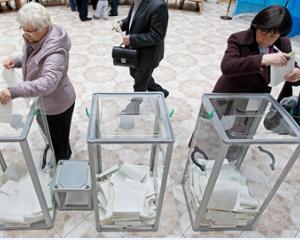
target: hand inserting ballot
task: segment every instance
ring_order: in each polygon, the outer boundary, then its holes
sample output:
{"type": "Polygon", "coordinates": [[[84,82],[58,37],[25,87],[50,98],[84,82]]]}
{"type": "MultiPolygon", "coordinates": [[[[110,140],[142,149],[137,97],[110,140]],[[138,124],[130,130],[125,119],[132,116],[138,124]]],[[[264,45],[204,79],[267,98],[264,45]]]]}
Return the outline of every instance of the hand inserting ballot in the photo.
{"type": "Polygon", "coordinates": [[[282,66],[286,65],[290,57],[291,56],[287,53],[279,52],[276,53],[268,54],[263,55],[262,62],[263,65],[270,66],[268,65],[282,66]]]}
{"type": "Polygon", "coordinates": [[[13,60],[10,58],[6,59],[3,61],[3,66],[7,69],[9,69],[14,68],[15,64],[13,60]]]}
{"type": "Polygon", "coordinates": [[[295,67],[293,71],[284,76],[286,81],[291,82],[296,82],[300,81],[300,69],[295,67]]]}
{"type": "Polygon", "coordinates": [[[2,89],[0,92],[0,103],[3,104],[7,104],[11,99],[11,94],[9,90],[7,89],[2,89]]]}

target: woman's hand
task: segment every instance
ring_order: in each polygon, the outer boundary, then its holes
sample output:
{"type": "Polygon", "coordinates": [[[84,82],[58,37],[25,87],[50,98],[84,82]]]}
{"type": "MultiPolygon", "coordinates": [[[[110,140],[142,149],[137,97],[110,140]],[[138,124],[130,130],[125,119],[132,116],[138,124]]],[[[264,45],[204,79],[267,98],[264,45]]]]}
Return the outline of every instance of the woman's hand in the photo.
{"type": "Polygon", "coordinates": [[[267,54],[263,55],[262,62],[263,65],[270,66],[268,65],[282,66],[286,65],[288,60],[289,60],[290,56],[289,54],[281,52],[277,52],[279,53],[267,54]]]}
{"type": "Polygon", "coordinates": [[[300,81],[300,69],[298,68],[294,68],[294,70],[293,71],[289,73],[284,76],[286,81],[291,82],[295,82],[300,81]]]}
{"type": "Polygon", "coordinates": [[[9,59],[4,60],[3,65],[6,69],[9,69],[14,68],[15,64],[13,60],[11,58],[7,58],[9,59]]]}
{"type": "Polygon", "coordinates": [[[11,99],[11,94],[9,90],[7,89],[2,89],[4,90],[0,91],[0,100],[1,104],[7,104],[11,99]]]}

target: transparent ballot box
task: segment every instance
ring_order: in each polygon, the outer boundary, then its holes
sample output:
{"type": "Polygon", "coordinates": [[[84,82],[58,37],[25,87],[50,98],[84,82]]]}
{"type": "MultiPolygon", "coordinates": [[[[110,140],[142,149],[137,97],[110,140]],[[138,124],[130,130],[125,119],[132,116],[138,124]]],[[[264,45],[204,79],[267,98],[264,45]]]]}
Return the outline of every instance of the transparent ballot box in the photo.
{"type": "Polygon", "coordinates": [[[88,147],[91,170],[91,176],[96,223],[97,231],[157,230],[166,184],[174,140],[174,136],[171,128],[163,95],[159,93],[94,93],[92,101],[92,105],[88,130],[88,147]]]}
{"type": "Polygon", "coordinates": [[[300,149],[300,131],[299,127],[290,114],[286,112],[278,102],[270,94],[204,94],[194,133],[190,145],[189,153],[182,183],[188,207],[193,229],[198,230],[251,230],[268,205],[298,157],[300,149]]]}
{"type": "Polygon", "coordinates": [[[0,229],[33,229],[50,228],[53,226],[54,212],[53,195],[52,197],[51,186],[52,173],[55,166],[49,164],[42,169],[43,161],[43,157],[52,158],[55,165],[55,159],[54,154],[49,154],[52,152],[49,148],[52,148],[46,117],[43,108],[42,100],[39,98],[30,99],[18,98],[5,105],[0,104],[0,164],[1,168],[0,173],[0,229]],[[45,148],[49,149],[46,153],[45,148]]]}

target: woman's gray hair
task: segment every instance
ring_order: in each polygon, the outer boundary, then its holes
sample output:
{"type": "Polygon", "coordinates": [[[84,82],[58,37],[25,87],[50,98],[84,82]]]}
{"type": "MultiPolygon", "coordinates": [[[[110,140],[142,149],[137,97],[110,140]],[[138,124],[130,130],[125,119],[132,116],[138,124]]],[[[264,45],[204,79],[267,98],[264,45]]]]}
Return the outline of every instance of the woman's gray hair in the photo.
{"type": "Polygon", "coordinates": [[[45,7],[38,3],[32,2],[23,5],[21,9],[18,11],[17,15],[17,19],[21,26],[31,27],[34,28],[41,29],[47,27],[51,25],[51,18],[49,13],[45,7]]]}

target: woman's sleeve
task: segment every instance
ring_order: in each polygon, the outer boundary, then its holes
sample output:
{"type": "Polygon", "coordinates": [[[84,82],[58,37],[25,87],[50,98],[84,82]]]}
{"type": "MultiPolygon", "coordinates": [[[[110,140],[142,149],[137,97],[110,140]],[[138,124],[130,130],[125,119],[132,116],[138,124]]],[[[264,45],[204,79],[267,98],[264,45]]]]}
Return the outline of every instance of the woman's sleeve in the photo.
{"type": "Polygon", "coordinates": [[[228,41],[228,45],[221,63],[221,70],[224,76],[233,76],[246,75],[250,73],[256,73],[261,72],[261,69],[262,55],[259,54],[242,57],[240,53],[240,44],[235,35],[234,34],[229,37],[228,41]]]}
{"type": "Polygon", "coordinates": [[[42,66],[41,77],[38,78],[31,81],[25,81],[21,83],[14,87],[9,88],[12,98],[23,97],[27,97],[46,96],[50,94],[55,91],[62,78],[64,74],[66,55],[63,50],[62,52],[57,52],[50,55],[46,58],[42,66]]]}
{"type": "Polygon", "coordinates": [[[12,59],[14,63],[14,67],[17,68],[21,68],[22,66],[22,57],[20,56],[16,57],[15,57],[12,59]]]}

